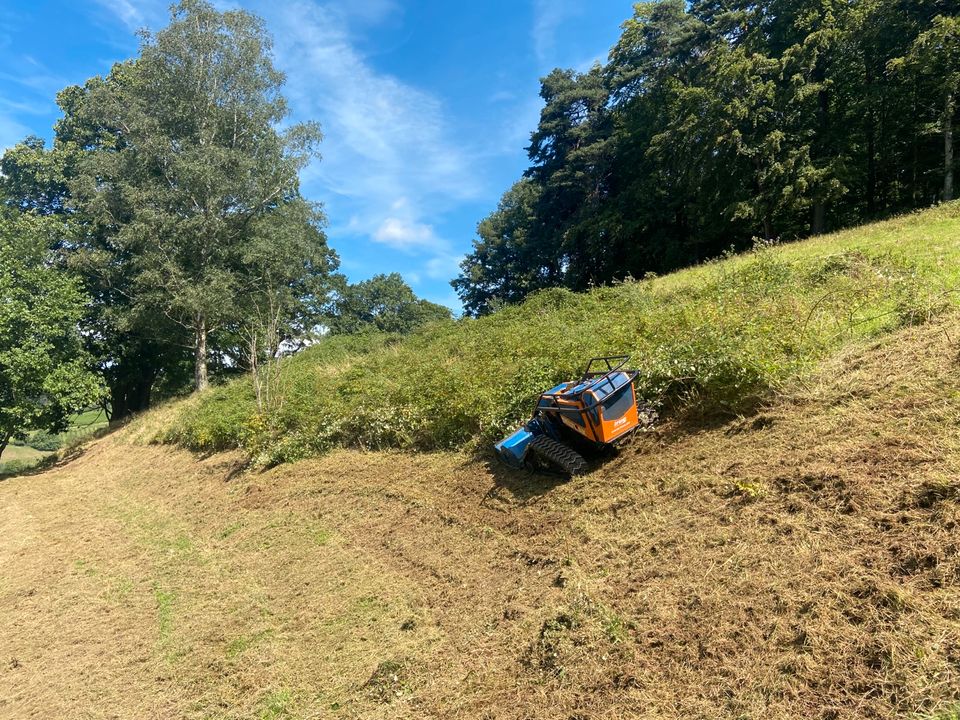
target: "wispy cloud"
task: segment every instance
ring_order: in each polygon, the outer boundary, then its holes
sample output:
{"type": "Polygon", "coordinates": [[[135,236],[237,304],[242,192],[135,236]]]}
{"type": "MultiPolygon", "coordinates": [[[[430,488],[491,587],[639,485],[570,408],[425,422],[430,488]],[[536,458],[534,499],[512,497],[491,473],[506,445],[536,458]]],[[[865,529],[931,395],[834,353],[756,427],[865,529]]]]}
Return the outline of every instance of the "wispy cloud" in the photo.
{"type": "MultiPolygon", "coordinates": [[[[305,174],[305,183],[323,188],[332,217],[349,211],[349,223],[331,228],[331,233],[345,232],[367,236],[372,242],[424,258],[424,273],[432,276],[429,263],[448,257],[451,244],[437,235],[433,219],[458,202],[477,197],[481,188],[469,152],[453,139],[442,102],[431,94],[374,69],[352,41],[350,31],[351,11],[337,3],[300,2],[290,3],[275,13],[268,11],[276,41],[277,62],[288,74],[288,94],[298,117],[322,119],[325,135],[323,161],[305,174]]],[[[393,3],[377,2],[360,19],[365,22],[379,21],[397,8],[393,3]]]]}
{"type": "Polygon", "coordinates": [[[30,130],[26,127],[4,113],[0,112],[0,156],[7,149],[11,148],[30,134],[30,130]]]}
{"type": "Polygon", "coordinates": [[[142,27],[146,24],[146,14],[142,4],[136,0],[94,0],[98,4],[118,18],[129,29],[136,30],[142,27]]]}
{"type": "MultiPolygon", "coordinates": [[[[322,162],[312,164],[302,175],[305,192],[324,201],[333,224],[329,229],[334,244],[355,242],[358,237],[421,261],[421,271],[409,275],[436,278],[441,268],[455,267],[458,259],[449,241],[437,234],[437,219],[460,202],[478,197],[481,191],[473,155],[454,137],[443,102],[432,94],[375,69],[359,48],[364,28],[401,18],[403,10],[398,0],[297,0],[277,3],[270,0],[214,0],[218,9],[244,7],[265,17],[274,39],[277,65],[288,75],[286,91],[296,120],[320,119],[325,134],[322,162]]],[[[165,0],[95,0],[129,31],[161,21],[165,0]]]]}
{"type": "Polygon", "coordinates": [[[581,4],[575,0],[533,0],[534,14],[534,21],[531,34],[534,49],[538,62],[541,67],[551,66],[555,52],[557,31],[564,22],[573,17],[582,9],[581,4]]]}
{"type": "Polygon", "coordinates": [[[460,264],[463,262],[465,255],[447,252],[436,256],[426,263],[426,272],[429,277],[436,280],[443,280],[452,278],[459,274],[460,270],[460,264]]]}
{"type": "Polygon", "coordinates": [[[387,217],[373,233],[373,241],[401,250],[408,251],[423,248],[434,249],[438,247],[439,241],[432,226],[396,217],[387,217]]]}

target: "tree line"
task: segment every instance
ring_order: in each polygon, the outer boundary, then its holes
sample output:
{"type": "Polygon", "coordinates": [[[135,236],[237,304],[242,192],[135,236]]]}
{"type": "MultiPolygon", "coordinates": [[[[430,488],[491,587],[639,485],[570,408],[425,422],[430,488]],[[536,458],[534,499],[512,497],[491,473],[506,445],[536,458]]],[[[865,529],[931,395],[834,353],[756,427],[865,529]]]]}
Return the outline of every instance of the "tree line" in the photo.
{"type": "Polygon", "coordinates": [[[530,167],[478,227],[476,240],[453,285],[470,314],[485,314],[543,287],[562,286],[575,290],[649,273],[661,273],[750,246],[757,238],[788,241],[954,199],[953,133],[960,80],[960,6],[952,0],[664,0],[637,4],[607,62],[583,72],[557,69],[541,80],[542,113],[528,148],[530,167]]]}
{"type": "Polygon", "coordinates": [[[206,0],[184,0],[171,9],[170,24],[156,33],[142,32],[138,57],[114,65],[109,74],[60,91],[56,99],[62,112],[51,146],[33,136],[4,153],[0,166],[0,453],[12,435],[31,428],[62,429],[71,413],[92,402],[103,402],[114,422],[148,407],[157,393],[170,394],[189,386],[203,391],[212,375],[254,370],[323,333],[366,331],[405,332],[428,321],[451,318],[449,309],[417,298],[397,273],[350,285],[338,271],[339,259],[326,240],[322,208],[300,194],[299,172],[317,156],[322,133],[316,123],[290,124],[282,74],[273,64],[271,39],[261,19],[244,11],[219,12],[206,0]]]}

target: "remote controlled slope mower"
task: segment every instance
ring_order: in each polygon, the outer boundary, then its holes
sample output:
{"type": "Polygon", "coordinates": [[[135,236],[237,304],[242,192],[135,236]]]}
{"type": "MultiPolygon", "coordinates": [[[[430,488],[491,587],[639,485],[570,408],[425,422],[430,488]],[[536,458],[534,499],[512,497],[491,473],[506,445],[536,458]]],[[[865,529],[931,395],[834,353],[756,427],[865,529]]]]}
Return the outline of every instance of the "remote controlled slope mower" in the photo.
{"type": "Polygon", "coordinates": [[[554,468],[570,476],[581,474],[587,470],[586,460],[571,446],[575,444],[602,448],[616,445],[632,435],[639,425],[640,420],[633,383],[638,373],[634,370],[624,369],[630,356],[609,356],[591,359],[580,379],[560,384],[540,395],[531,420],[511,435],[495,445],[495,451],[502,461],[514,468],[554,468]]]}

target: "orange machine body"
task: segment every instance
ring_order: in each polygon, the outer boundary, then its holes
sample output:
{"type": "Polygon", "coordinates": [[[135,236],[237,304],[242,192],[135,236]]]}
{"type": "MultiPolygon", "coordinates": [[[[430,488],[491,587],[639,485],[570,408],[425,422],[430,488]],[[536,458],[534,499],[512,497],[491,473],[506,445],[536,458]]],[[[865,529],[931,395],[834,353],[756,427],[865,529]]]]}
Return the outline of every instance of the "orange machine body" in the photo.
{"type": "Polygon", "coordinates": [[[554,415],[567,428],[595,443],[610,445],[639,427],[639,419],[632,373],[622,371],[600,377],[564,383],[541,394],[536,410],[548,415],[554,415]]]}

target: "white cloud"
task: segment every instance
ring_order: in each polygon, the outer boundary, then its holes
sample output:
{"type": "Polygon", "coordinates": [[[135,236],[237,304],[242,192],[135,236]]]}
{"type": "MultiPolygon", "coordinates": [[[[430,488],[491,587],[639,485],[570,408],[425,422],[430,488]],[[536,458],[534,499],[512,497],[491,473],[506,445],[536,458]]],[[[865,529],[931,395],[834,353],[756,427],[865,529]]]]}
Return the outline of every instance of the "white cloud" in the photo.
{"type": "Polygon", "coordinates": [[[404,196],[416,207],[426,198],[467,198],[477,194],[477,183],[459,146],[448,135],[442,103],[432,95],[372,69],[351,42],[344,14],[333,6],[299,1],[283,7],[274,31],[278,63],[288,73],[288,92],[299,116],[322,119],[325,132],[324,159],[316,175],[333,192],[355,198],[368,197],[379,215],[404,196]]]}
{"type": "Polygon", "coordinates": [[[454,140],[443,103],[434,95],[375,69],[358,49],[351,36],[351,22],[382,22],[398,9],[393,2],[374,2],[357,21],[354,3],[348,11],[335,2],[319,3],[302,0],[272,10],[264,10],[275,38],[277,63],[288,75],[287,93],[297,118],[320,118],[324,128],[323,161],[310,167],[303,177],[306,190],[323,197],[331,218],[350,216],[349,222],[329,228],[335,247],[339,237],[367,236],[372,242],[424,259],[423,270],[410,276],[446,279],[456,274],[457,259],[450,242],[436,232],[436,221],[459,202],[478,197],[482,186],[474,170],[478,154],[454,140]]]}
{"type": "Polygon", "coordinates": [[[146,17],[142,4],[134,0],[95,0],[96,2],[116,16],[122,23],[132,30],[137,30],[145,25],[146,17]]]}
{"type": "Polygon", "coordinates": [[[373,234],[373,240],[400,250],[409,250],[422,247],[429,248],[436,248],[440,242],[431,226],[395,217],[389,217],[383,221],[373,234]]]}
{"type": "MultiPolygon", "coordinates": [[[[450,112],[436,95],[377,69],[361,50],[365,27],[397,20],[404,10],[398,0],[293,0],[287,3],[270,0],[216,0],[217,8],[242,7],[263,16],[274,39],[276,65],[287,74],[286,92],[295,120],[320,120],[324,130],[323,158],[306,169],[301,177],[305,193],[323,200],[332,223],[328,230],[334,246],[364,237],[377,244],[422,259],[421,278],[446,279],[455,275],[459,260],[450,241],[436,231],[445,214],[464,201],[480,198],[485,188],[476,167],[493,153],[504,152],[498,138],[481,138],[469,146],[458,138],[448,119],[450,112]]],[[[162,21],[166,0],[95,0],[129,30],[162,21]]],[[[516,136],[514,128],[502,128],[507,135],[516,136]]]]}
{"type": "Polygon", "coordinates": [[[556,33],[560,26],[567,20],[576,15],[581,8],[576,0],[533,0],[534,12],[534,22],[532,30],[532,39],[536,58],[542,67],[552,66],[554,52],[556,45],[556,33]]]}

